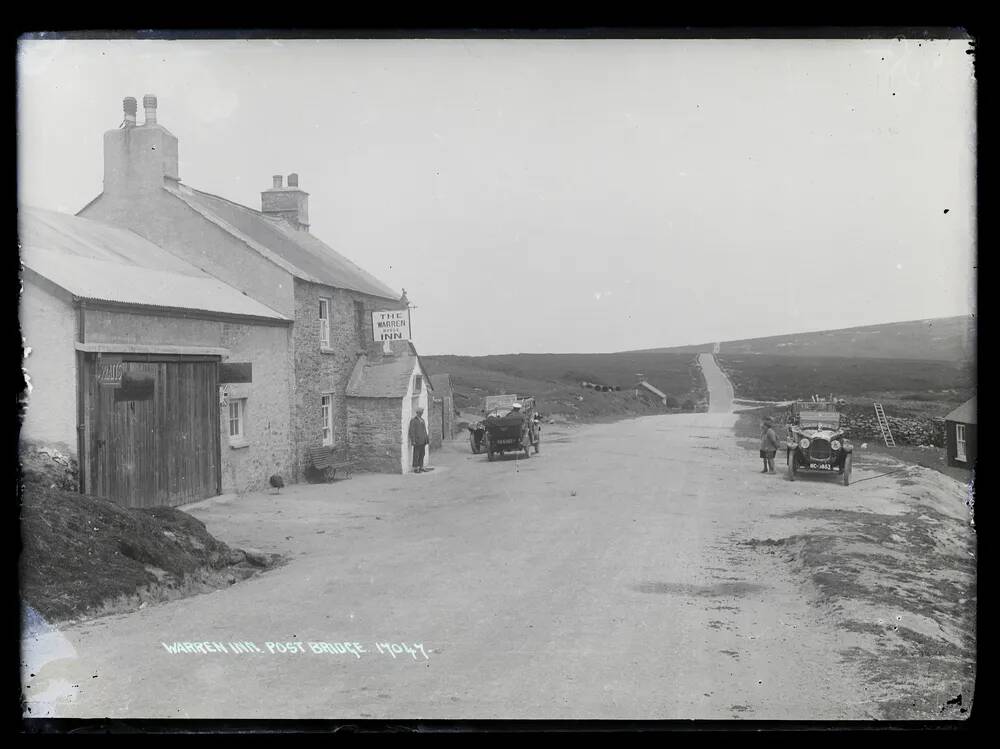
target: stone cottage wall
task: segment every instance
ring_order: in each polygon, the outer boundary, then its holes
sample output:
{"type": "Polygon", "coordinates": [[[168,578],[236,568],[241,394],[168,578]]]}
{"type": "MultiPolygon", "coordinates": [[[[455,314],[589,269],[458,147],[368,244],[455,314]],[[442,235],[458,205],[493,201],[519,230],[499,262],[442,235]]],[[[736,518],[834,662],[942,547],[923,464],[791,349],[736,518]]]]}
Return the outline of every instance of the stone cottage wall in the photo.
{"type": "Polygon", "coordinates": [[[353,469],[360,472],[401,473],[403,456],[399,433],[402,416],[402,399],[346,397],[347,427],[353,469]]]}
{"type": "MultiPolygon", "coordinates": [[[[346,387],[359,355],[366,347],[371,338],[371,310],[396,308],[397,302],[350,291],[297,280],[295,284],[295,322],[293,330],[293,344],[295,368],[293,403],[293,436],[296,465],[296,480],[302,480],[304,468],[308,465],[307,449],[321,445],[322,437],[321,397],[328,393],[332,395],[334,430],[334,446],[341,449],[350,438],[346,387]],[[330,300],[330,342],[328,347],[320,347],[320,332],[319,303],[321,298],[330,300]],[[360,302],[364,309],[362,320],[358,320],[355,302],[360,302]]],[[[350,443],[351,457],[360,459],[364,448],[350,443]]]]}

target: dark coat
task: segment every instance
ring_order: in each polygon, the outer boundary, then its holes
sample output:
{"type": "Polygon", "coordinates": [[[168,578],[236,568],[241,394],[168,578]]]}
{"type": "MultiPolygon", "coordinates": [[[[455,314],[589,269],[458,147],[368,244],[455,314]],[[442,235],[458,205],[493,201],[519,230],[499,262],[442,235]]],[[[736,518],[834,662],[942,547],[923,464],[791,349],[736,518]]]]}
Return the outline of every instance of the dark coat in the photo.
{"type": "Polygon", "coordinates": [[[420,416],[414,416],[411,420],[409,426],[409,439],[412,444],[416,446],[425,445],[429,442],[428,432],[426,424],[420,416]]]}
{"type": "Polygon", "coordinates": [[[775,430],[770,426],[761,432],[762,434],[760,446],[760,450],[765,451],[776,451],[779,446],[779,441],[775,430]]]}

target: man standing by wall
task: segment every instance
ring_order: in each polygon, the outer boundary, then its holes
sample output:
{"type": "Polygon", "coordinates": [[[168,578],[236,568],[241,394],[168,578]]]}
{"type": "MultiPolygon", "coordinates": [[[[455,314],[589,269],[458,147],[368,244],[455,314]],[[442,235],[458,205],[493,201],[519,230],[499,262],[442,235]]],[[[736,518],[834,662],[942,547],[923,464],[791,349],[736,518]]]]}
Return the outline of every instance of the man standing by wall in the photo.
{"type": "Polygon", "coordinates": [[[427,426],[422,417],[424,411],[423,407],[417,407],[415,416],[411,420],[409,427],[409,440],[412,445],[413,450],[412,465],[415,473],[425,472],[423,466],[425,450],[429,440],[427,426]]]}

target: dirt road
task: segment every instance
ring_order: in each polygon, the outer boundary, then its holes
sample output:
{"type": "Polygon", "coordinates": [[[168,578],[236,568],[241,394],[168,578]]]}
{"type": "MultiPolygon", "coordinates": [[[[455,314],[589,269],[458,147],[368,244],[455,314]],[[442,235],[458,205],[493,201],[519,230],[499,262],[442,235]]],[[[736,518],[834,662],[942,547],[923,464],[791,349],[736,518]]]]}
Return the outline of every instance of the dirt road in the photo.
{"type": "Polygon", "coordinates": [[[62,629],[70,649],[27,682],[40,689],[62,678],[73,696],[33,707],[35,715],[98,717],[394,718],[855,719],[894,717],[959,717],[959,707],[945,702],[961,693],[967,709],[973,691],[967,628],[976,575],[961,558],[969,541],[958,482],[921,470],[896,478],[859,482],[879,469],[858,469],[850,489],[822,479],[787,482],[784,477],[758,474],[756,456],[736,443],[730,413],[651,417],[583,428],[544,428],[541,454],[530,459],[473,457],[462,439],[436,455],[433,473],[403,476],[368,475],[326,486],[295,485],[276,495],[212,500],[190,510],[230,544],[287,554],[287,565],[221,591],[62,629]],[[249,641],[264,652],[169,653],[162,643],[249,641]],[[881,597],[872,558],[889,555],[895,595],[881,597]],[[837,587],[843,559],[876,579],[849,578],[853,587],[837,587]],[[344,653],[313,653],[308,643],[355,643],[344,653]],[[267,643],[300,643],[305,652],[270,652],[267,643]],[[873,526],[886,532],[874,551],[864,550],[873,526]],[[917,631],[922,645],[902,635],[917,631]]]}
{"type": "Polygon", "coordinates": [[[732,384],[719,367],[713,354],[703,353],[699,355],[699,362],[709,393],[709,413],[731,413],[733,409],[734,392],[732,384]]]}

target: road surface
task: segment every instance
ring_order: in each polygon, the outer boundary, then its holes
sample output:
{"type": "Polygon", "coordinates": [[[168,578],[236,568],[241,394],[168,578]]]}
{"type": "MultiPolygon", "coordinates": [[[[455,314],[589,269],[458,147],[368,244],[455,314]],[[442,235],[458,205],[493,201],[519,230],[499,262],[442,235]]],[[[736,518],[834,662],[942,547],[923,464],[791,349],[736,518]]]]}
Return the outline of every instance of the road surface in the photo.
{"type": "Polygon", "coordinates": [[[186,508],[230,545],[286,554],[287,564],[224,590],[70,626],[39,636],[24,668],[33,716],[96,717],[470,719],[744,719],[810,720],[966,717],[974,685],[975,544],[965,516],[961,484],[924,468],[884,475],[895,467],[859,459],[850,489],[823,476],[790,483],[781,475],[760,475],[754,447],[733,434],[732,387],[708,353],[700,364],[711,392],[710,413],[641,418],[591,427],[543,427],[542,454],[529,458],[472,456],[462,438],[435,455],[433,473],[403,476],[367,475],[325,486],[295,485],[278,494],[219,498],[186,508]],[[223,643],[195,652],[174,652],[177,643],[223,643]],[[250,643],[248,652],[234,652],[233,642],[250,643]]]}
{"type": "MultiPolygon", "coordinates": [[[[228,543],[286,554],[289,563],[228,589],[61,628],[69,656],[48,664],[27,684],[72,687],[70,697],[32,704],[33,714],[78,717],[522,719],[862,719],[886,717],[885,709],[911,681],[938,713],[938,704],[962,690],[969,705],[969,674],[956,662],[943,673],[920,659],[887,671],[866,657],[885,658],[875,633],[843,625],[834,610],[817,605],[818,589],[770,545],[834,527],[834,521],[811,512],[901,513],[900,497],[914,507],[931,499],[906,499],[893,481],[870,481],[850,490],[830,481],[795,482],[757,473],[757,457],[733,438],[734,415],[712,413],[653,417],[579,428],[544,428],[541,455],[488,462],[460,441],[435,456],[436,471],[418,476],[363,475],[326,486],[296,485],[276,494],[210,500],[190,510],[228,543]],[[262,653],[169,653],[163,643],[252,641],[262,653]],[[354,653],[312,653],[309,643],[359,643],[354,653]],[[306,648],[307,652],[268,653],[267,642],[306,648]],[[406,643],[415,652],[394,654],[388,643],[406,643]]],[[[921,473],[907,489],[912,498],[948,491],[921,473]]],[[[863,624],[905,613],[897,604],[854,613],[863,624]]]]}
{"type": "Polygon", "coordinates": [[[709,393],[709,413],[731,413],[733,409],[734,391],[731,383],[719,367],[713,354],[703,353],[699,355],[699,362],[709,393]]]}

